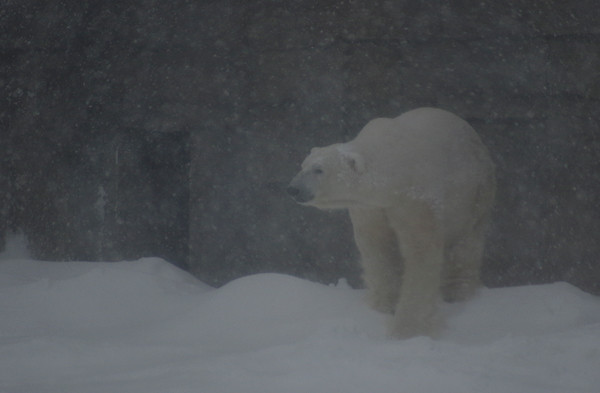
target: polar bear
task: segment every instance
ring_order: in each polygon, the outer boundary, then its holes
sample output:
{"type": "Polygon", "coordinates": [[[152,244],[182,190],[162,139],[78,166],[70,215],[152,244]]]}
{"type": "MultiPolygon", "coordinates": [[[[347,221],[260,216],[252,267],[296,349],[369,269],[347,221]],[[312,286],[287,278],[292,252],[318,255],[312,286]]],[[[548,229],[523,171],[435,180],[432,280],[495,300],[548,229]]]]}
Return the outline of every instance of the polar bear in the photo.
{"type": "Polygon", "coordinates": [[[469,124],[452,113],[436,108],[418,108],[393,119],[381,118],[370,121],[354,140],[321,148],[314,148],[302,164],[302,169],[292,180],[286,191],[299,203],[323,209],[347,208],[350,214],[356,243],[359,250],[370,303],[376,310],[393,314],[389,328],[390,335],[399,339],[420,335],[436,336],[443,324],[438,308],[441,299],[450,302],[469,299],[480,285],[479,275],[484,243],[484,231],[490,215],[495,193],[494,165],[485,146],[469,124]]]}

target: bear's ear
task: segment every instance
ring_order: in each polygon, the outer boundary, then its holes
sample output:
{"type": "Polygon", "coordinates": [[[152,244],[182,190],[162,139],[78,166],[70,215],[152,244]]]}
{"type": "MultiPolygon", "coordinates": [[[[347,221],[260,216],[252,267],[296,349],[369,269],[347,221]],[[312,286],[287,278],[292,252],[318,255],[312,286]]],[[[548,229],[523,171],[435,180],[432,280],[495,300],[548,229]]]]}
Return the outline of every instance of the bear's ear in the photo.
{"type": "Polygon", "coordinates": [[[313,154],[320,150],[322,148],[318,147],[313,147],[311,150],[311,154],[313,154]]]}
{"type": "Polygon", "coordinates": [[[353,171],[359,174],[362,174],[366,172],[366,164],[363,156],[358,153],[349,151],[342,151],[342,157],[346,163],[351,169],[353,171]]]}

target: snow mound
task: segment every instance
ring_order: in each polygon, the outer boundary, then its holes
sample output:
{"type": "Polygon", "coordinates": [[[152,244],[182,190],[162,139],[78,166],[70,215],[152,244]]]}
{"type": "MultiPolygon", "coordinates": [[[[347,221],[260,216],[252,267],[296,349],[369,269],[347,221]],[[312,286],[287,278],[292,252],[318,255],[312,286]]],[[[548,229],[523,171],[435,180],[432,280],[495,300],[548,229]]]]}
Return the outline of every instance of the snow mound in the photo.
{"type": "Polygon", "coordinates": [[[365,307],[362,298],[362,292],[326,286],[281,274],[261,274],[238,279],[210,293],[198,307],[188,313],[172,328],[161,328],[166,340],[188,339],[194,337],[213,353],[231,353],[258,349],[263,347],[299,341],[313,334],[329,330],[344,331],[382,337],[384,333],[383,316],[365,307]]]}
{"type": "Polygon", "coordinates": [[[396,342],[385,337],[385,324],[388,317],[368,309],[363,300],[364,292],[344,285],[327,286],[279,274],[264,274],[240,278],[216,290],[158,258],[145,258],[138,261],[111,263],[68,262],[62,263],[26,260],[0,260],[0,392],[209,392],[291,392],[409,392],[413,393],[468,392],[600,392],[600,300],[565,283],[536,286],[482,290],[478,297],[464,304],[444,306],[448,324],[441,339],[421,337],[396,342]]]}
{"type": "Polygon", "coordinates": [[[158,258],[147,258],[134,262],[107,263],[77,262],[60,263],[18,260],[0,262],[0,308],[3,316],[0,322],[0,330],[3,335],[21,335],[26,332],[50,332],[54,334],[83,335],[95,332],[103,332],[111,328],[119,329],[141,327],[151,322],[172,317],[185,303],[186,297],[206,291],[210,288],[196,281],[193,277],[158,258]]]}
{"type": "Polygon", "coordinates": [[[584,292],[564,282],[551,284],[508,288],[483,289],[478,297],[467,303],[448,306],[447,310],[451,310],[446,337],[463,342],[487,342],[508,337],[529,336],[536,336],[575,329],[579,326],[583,326],[600,322],[600,299],[584,292]]]}

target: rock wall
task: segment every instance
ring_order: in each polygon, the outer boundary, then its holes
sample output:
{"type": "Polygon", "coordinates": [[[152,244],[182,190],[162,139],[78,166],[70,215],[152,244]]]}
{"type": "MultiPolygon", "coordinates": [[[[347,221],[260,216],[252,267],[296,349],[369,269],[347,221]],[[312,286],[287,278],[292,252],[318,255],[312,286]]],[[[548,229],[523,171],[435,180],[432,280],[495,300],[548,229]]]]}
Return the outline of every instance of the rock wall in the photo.
{"type": "Polygon", "coordinates": [[[55,2],[24,0],[4,4],[0,11],[0,87],[6,99],[0,101],[0,213],[0,233],[20,229],[28,235],[36,258],[58,260],[115,260],[150,255],[163,256],[215,286],[252,272],[279,271],[330,283],[344,276],[355,286],[361,282],[350,224],[345,212],[324,212],[298,206],[285,196],[284,189],[310,148],[351,139],[372,117],[392,117],[420,105],[444,108],[470,121],[489,147],[498,168],[499,193],[484,266],[484,282],[493,286],[567,280],[591,292],[600,293],[600,209],[600,12],[594,0],[427,1],[239,0],[202,1],[70,0],[55,2]]]}
{"type": "Polygon", "coordinates": [[[283,189],[311,147],[350,139],[373,117],[392,117],[418,106],[433,106],[448,109],[471,122],[491,151],[498,168],[499,193],[485,261],[484,280],[489,285],[509,285],[566,280],[598,293],[599,176],[600,44],[599,13],[592,1],[569,2],[523,1],[474,3],[457,1],[389,2],[285,2],[265,1],[238,9],[233,3],[227,24],[235,27],[217,41],[215,53],[228,52],[222,63],[229,73],[215,76],[214,95],[223,94],[224,116],[196,134],[192,161],[191,264],[199,276],[208,271],[216,282],[224,282],[236,276],[260,271],[281,270],[332,282],[341,273],[356,281],[356,272],[347,261],[357,259],[346,215],[319,212],[297,206],[284,195],[283,189]],[[220,134],[226,147],[216,148],[205,143],[210,133],[220,134]],[[222,161],[215,167],[215,153],[222,161]]]}

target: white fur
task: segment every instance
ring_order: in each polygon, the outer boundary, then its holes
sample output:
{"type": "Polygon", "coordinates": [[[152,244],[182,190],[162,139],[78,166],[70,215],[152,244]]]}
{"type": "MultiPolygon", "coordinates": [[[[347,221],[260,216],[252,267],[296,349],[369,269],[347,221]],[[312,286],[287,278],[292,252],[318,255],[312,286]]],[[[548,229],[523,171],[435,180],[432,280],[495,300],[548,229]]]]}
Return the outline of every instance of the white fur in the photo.
{"type": "Polygon", "coordinates": [[[320,208],[348,208],[354,229],[355,240],[360,252],[370,303],[375,309],[394,314],[390,327],[390,335],[400,338],[422,335],[436,335],[443,323],[438,312],[438,303],[442,298],[448,301],[464,300],[472,296],[480,284],[479,275],[484,239],[484,231],[493,202],[495,190],[494,167],[487,150],[475,132],[465,121],[446,111],[430,108],[421,108],[406,113],[394,119],[376,119],[368,123],[353,141],[313,150],[290,185],[313,198],[302,203],[320,208]]]}

